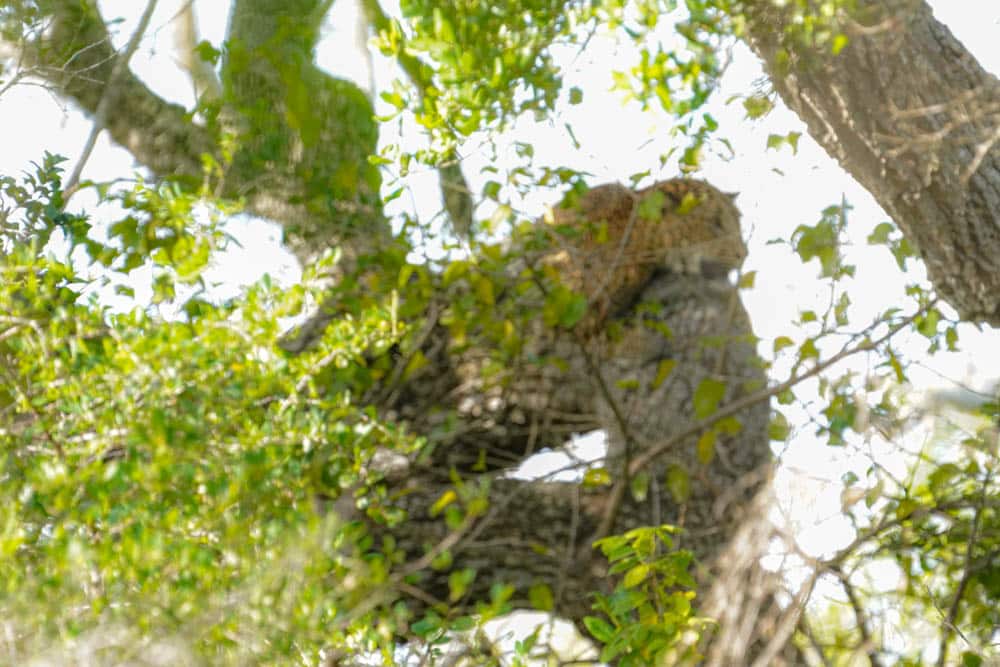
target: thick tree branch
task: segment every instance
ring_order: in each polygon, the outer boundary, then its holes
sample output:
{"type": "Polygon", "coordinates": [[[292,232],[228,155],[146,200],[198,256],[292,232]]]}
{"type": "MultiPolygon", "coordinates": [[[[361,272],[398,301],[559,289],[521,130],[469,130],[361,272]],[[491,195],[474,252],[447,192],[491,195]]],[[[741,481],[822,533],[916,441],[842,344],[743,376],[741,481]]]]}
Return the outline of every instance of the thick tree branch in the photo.
{"type": "Polygon", "coordinates": [[[748,43],[763,60],[775,88],[787,105],[804,120],[813,138],[874,196],[921,252],[935,287],[966,319],[1000,326],[1000,150],[997,145],[1000,123],[1000,84],[934,16],[923,0],[861,1],[855,18],[842,22],[850,41],[838,56],[818,47],[813,51],[788,45],[796,10],[760,0],[742,2],[747,17],[748,43]]]}
{"type": "Polygon", "coordinates": [[[65,182],[64,189],[67,198],[72,195],[78,184],[83,170],[96,144],[97,139],[106,126],[110,108],[110,98],[109,91],[113,90],[127,70],[131,59],[138,47],[148,27],[157,3],[157,0],[149,0],[144,10],[137,27],[128,42],[123,53],[117,56],[105,88],[94,112],[93,126],[78,160],[73,170],[65,182]]]}
{"type": "Polygon", "coordinates": [[[121,61],[113,48],[106,26],[94,3],[78,0],[56,0],[51,5],[52,25],[42,38],[30,46],[29,61],[34,67],[34,73],[57,86],[59,92],[77,103],[86,112],[101,121],[115,142],[129,150],[135,158],[158,176],[181,176],[200,182],[202,175],[202,154],[216,154],[215,141],[207,130],[194,124],[181,106],[169,103],[155,94],[126,67],[118,65],[121,61]],[[103,105],[104,117],[100,118],[103,105]]]}

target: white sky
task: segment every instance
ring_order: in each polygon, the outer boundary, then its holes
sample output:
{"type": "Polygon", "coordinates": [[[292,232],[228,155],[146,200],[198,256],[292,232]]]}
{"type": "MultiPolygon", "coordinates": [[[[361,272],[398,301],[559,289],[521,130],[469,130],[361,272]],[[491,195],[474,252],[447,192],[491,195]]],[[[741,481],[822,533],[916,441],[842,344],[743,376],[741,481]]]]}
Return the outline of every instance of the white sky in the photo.
{"type": "MultiPolygon", "coordinates": [[[[804,266],[785,246],[765,244],[770,238],[788,237],[798,224],[815,224],[822,209],[845,198],[854,207],[849,217],[847,258],[858,266],[857,278],[844,284],[854,302],[850,319],[858,328],[884,309],[903,302],[902,286],[920,274],[901,275],[886,249],[867,247],[865,239],[875,225],[887,219],[868,194],[846,175],[810,138],[799,121],[781,105],[764,120],[748,122],[738,100],[726,106],[727,98],[748,92],[764,73],[742,44],[734,50],[734,60],[710,109],[736,151],[729,161],[708,155],[702,176],[724,190],[741,192],[738,201],[750,239],[750,253],[744,270],[757,271],[756,286],[742,295],[766,353],[777,335],[803,338],[790,324],[801,309],[823,309],[829,297],[828,286],[819,281],[816,263],[804,266]],[[764,151],[769,133],[802,132],[798,153],[764,151]]],[[[676,176],[672,162],[660,170],[659,155],[666,150],[670,119],[621,103],[620,94],[610,92],[610,71],[634,63],[634,52],[596,37],[585,54],[564,53],[566,86],[579,85],[585,92],[583,104],[567,108],[564,116],[541,123],[526,120],[501,141],[520,140],[534,144],[538,164],[567,165],[595,174],[592,182],[627,181],[629,175],[651,168],[658,179],[676,176]],[[583,148],[577,151],[562,125],[569,121],[583,148]]],[[[803,548],[817,554],[851,538],[850,525],[840,516],[839,479],[845,470],[855,470],[862,479],[870,461],[850,449],[834,449],[817,442],[808,426],[783,453],[785,498],[796,498],[793,516],[803,548]]],[[[0,98],[0,125],[3,129],[0,173],[18,173],[45,150],[77,159],[91,124],[86,118],[39,86],[19,86],[0,98]]],[[[1000,336],[994,331],[962,326],[960,344],[964,352],[923,359],[927,341],[916,336],[899,348],[910,358],[921,359],[928,369],[914,368],[911,374],[916,389],[949,386],[948,378],[981,387],[1000,376],[1000,336]]],[[[271,224],[244,219],[231,229],[245,247],[221,260],[214,277],[228,284],[227,293],[267,272],[289,281],[298,276],[294,261],[277,243],[281,233],[271,224]]],[[[142,46],[133,59],[133,67],[157,93],[188,106],[193,101],[190,83],[172,62],[172,30],[166,25],[183,0],[162,0],[142,46]]],[[[1000,21],[1000,3],[977,0],[932,0],[935,12],[991,72],[1000,72],[1000,50],[996,45],[1000,21]]],[[[332,29],[319,50],[321,65],[368,88],[371,76],[357,50],[356,15],[352,0],[340,0],[330,21],[332,29]]],[[[131,155],[101,139],[84,175],[97,181],[130,174],[134,167],[131,155]]],[[[436,177],[430,172],[408,178],[411,195],[402,197],[394,206],[415,209],[426,220],[439,210],[436,177]]],[[[223,39],[228,2],[202,0],[197,3],[202,37],[218,45],[223,39]]],[[[102,0],[104,18],[123,17],[117,28],[119,45],[127,40],[145,3],[134,0],[102,0]]],[[[467,146],[465,172],[475,192],[485,180],[478,172],[489,158],[484,152],[467,146]]],[[[376,55],[375,80],[384,87],[396,74],[376,55]]],[[[541,193],[523,206],[536,213],[557,197],[552,193],[541,193]]],[[[392,123],[384,132],[383,141],[396,141],[392,123]]],[[[855,368],[864,372],[864,360],[856,359],[855,368]]],[[[82,196],[76,205],[88,205],[82,196]]]]}

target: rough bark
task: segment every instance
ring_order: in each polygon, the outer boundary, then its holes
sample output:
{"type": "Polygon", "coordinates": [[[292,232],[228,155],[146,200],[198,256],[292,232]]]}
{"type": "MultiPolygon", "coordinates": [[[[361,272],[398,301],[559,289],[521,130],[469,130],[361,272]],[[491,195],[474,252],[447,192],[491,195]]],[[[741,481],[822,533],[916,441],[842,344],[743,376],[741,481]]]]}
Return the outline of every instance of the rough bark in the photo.
{"type": "Polygon", "coordinates": [[[106,25],[95,8],[89,8],[78,0],[52,0],[48,8],[53,18],[43,39],[27,46],[29,61],[61,95],[74,101],[89,114],[95,114],[103,96],[109,98],[104,126],[114,141],[129,150],[137,161],[161,177],[174,176],[199,184],[202,177],[201,154],[217,155],[217,142],[206,129],[193,123],[189,113],[182,107],[165,101],[155,94],[127,68],[113,85],[109,85],[116,57],[106,25]]]}
{"type": "MultiPolygon", "coordinates": [[[[563,371],[540,372],[514,367],[502,395],[471,366],[455,370],[445,359],[464,356],[439,354],[408,390],[394,395],[391,407],[416,432],[439,435],[430,459],[393,475],[392,490],[409,517],[407,524],[388,529],[374,522],[370,529],[377,535],[391,535],[414,563],[450,536],[449,527],[427,510],[453,486],[452,471],[461,470],[468,489],[489,480],[489,511],[464,528],[449,547],[456,567],[473,567],[479,574],[467,597],[469,601],[488,599],[490,585],[500,580],[515,586],[514,607],[528,606],[527,593],[531,585],[546,584],[556,593],[556,613],[578,622],[590,612],[593,591],[609,591],[615,583],[590,547],[595,538],[646,525],[669,523],[683,528],[677,546],[693,550],[708,572],[746,516],[743,511],[767,477],[771,455],[766,434],[769,408],[764,400],[739,413],[740,430],[720,437],[709,460],[698,458],[698,433],[684,439],[646,470],[650,475],[648,494],[641,500],[616,496],[616,487],[585,489],[576,484],[505,479],[503,470],[540,445],[555,446],[582,424],[605,428],[616,439],[628,438],[637,447],[669,439],[691,426],[691,393],[706,377],[727,382],[727,401],[758,391],[766,380],[738,294],[725,278],[663,272],[655,275],[637,302],[660,306],[638,318],[629,314],[618,323],[623,329],[613,342],[603,339],[581,348],[569,331],[533,341],[536,347],[567,358],[563,371]],[[663,481],[667,467],[680,467],[690,484],[689,496],[681,497],[663,481]],[[677,363],[666,378],[658,377],[664,359],[677,363]],[[472,469],[483,462],[495,471],[477,475],[472,469]]],[[[448,573],[422,569],[408,596],[416,609],[448,596],[448,573]]],[[[448,349],[444,332],[436,341],[422,343],[429,349],[448,349]]],[[[623,461],[608,461],[609,468],[623,461]]]]}
{"type": "Polygon", "coordinates": [[[794,32],[796,8],[776,9],[775,3],[760,1],[740,3],[748,18],[748,43],[764,62],[772,83],[784,102],[804,120],[812,137],[875,197],[923,256],[931,281],[943,297],[968,321],[1000,324],[1000,84],[934,16],[923,0],[859,1],[856,13],[841,24],[850,41],[838,55],[788,44],[794,32]]]}
{"type": "Polygon", "coordinates": [[[376,150],[377,132],[371,104],[357,86],[319,70],[312,61],[322,13],[330,4],[319,0],[300,0],[286,13],[288,3],[241,1],[234,4],[229,36],[231,51],[223,67],[226,101],[221,110],[205,108],[211,122],[201,124],[193,113],[156,95],[128,69],[112,81],[116,55],[104,21],[93,0],[51,0],[43,7],[51,17],[49,26],[34,42],[23,45],[33,70],[89,115],[95,114],[103,98],[108,97],[104,125],[113,140],[129,150],[139,163],[161,178],[171,178],[195,187],[206,178],[203,158],[207,156],[223,167],[222,183],[213,184],[218,195],[246,201],[246,211],[279,222],[285,230],[285,240],[303,263],[308,263],[325,250],[340,245],[346,254],[345,269],[360,255],[377,252],[390,244],[390,231],[377,202],[378,173],[366,158],[376,150]]]}

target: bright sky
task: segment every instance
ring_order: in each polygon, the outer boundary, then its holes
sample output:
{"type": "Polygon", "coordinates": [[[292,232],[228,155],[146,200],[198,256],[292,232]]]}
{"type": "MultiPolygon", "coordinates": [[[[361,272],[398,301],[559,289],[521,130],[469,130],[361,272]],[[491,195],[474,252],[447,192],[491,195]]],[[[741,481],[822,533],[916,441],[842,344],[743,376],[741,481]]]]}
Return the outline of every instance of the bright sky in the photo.
{"type": "MultiPolygon", "coordinates": [[[[735,48],[733,61],[710,111],[720,122],[736,153],[728,159],[707,155],[703,176],[723,190],[741,192],[738,201],[751,242],[745,271],[757,271],[756,286],[742,295],[767,354],[776,335],[800,336],[789,325],[803,309],[823,309],[830,296],[828,286],[818,280],[816,263],[804,266],[785,246],[766,244],[769,239],[789,236],[798,224],[815,224],[822,209],[845,198],[854,207],[849,216],[847,258],[858,266],[857,278],[844,284],[854,302],[850,319],[859,328],[879,312],[903,302],[903,285],[920,274],[901,275],[886,249],[866,246],[865,239],[875,225],[887,219],[868,194],[851,179],[809,138],[799,120],[781,106],[760,122],[746,121],[740,101],[724,104],[733,95],[746,94],[764,75],[755,59],[742,44],[735,48]],[[763,150],[769,133],[803,132],[797,153],[763,150]]],[[[635,61],[633,52],[596,37],[582,57],[569,50],[560,56],[568,86],[577,85],[585,91],[583,105],[568,107],[565,116],[540,123],[525,119],[505,141],[516,139],[534,144],[538,164],[570,165],[593,174],[592,184],[627,178],[649,168],[657,178],[671,178],[677,172],[658,167],[671,124],[662,114],[642,113],[636,105],[622,105],[620,94],[610,92],[610,70],[627,68],[635,61]],[[577,151],[563,125],[568,122],[583,146],[577,151]]],[[[871,461],[850,448],[832,449],[818,442],[806,427],[783,453],[782,496],[796,499],[792,516],[802,548],[816,555],[850,539],[851,527],[840,515],[840,475],[852,469],[862,478],[871,461]]],[[[0,127],[6,128],[0,160],[0,173],[18,173],[45,150],[77,159],[90,128],[90,121],[40,86],[18,86],[0,98],[0,127]]],[[[290,282],[299,275],[293,258],[279,247],[280,231],[266,222],[241,219],[232,229],[243,245],[221,260],[214,274],[228,295],[266,272],[290,282]]],[[[963,326],[960,337],[961,353],[936,355],[911,372],[915,388],[949,387],[954,379],[982,388],[1000,375],[1000,337],[996,331],[963,326]]],[[[184,0],[162,0],[142,46],[133,59],[133,68],[160,95],[189,106],[193,100],[191,85],[172,61],[172,30],[167,24],[184,0]]],[[[991,72],[1000,72],[1000,49],[995,48],[1000,21],[1000,4],[978,0],[932,0],[935,12],[991,72]]],[[[331,29],[319,51],[321,65],[368,88],[372,76],[358,50],[357,17],[353,0],[340,0],[330,20],[331,29]]],[[[130,155],[102,138],[83,175],[98,180],[127,175],[135,168],[130,155]]],[[[399,199],[394,206],[413,208],[426,220],[440,209],[435,175],[429,172],[407,180],[412,196],[399,199]]],[[[217,45],[223,40],[228,2],[204,0],[196,3],[202,36],[217,45]]],[[[123,17],[117,28],[117,44],[127,41],[145,4],[136,0],[103,0],[100,4],[106,18],[123,17]]],[[[489,157],[471,145],[465,149],[465,172],[475,192],[485,179],[478,173],[489,157]]],[[[927,342],[917,336],[898,348],[910,358],[922,359],[927,342]]],[[[376,54],[374,78],[382,86],[398,75],[376,54]]],[[[523,206],[536,214],[557,195],[543,192],[523,206]]],[[[885,443],[871,442],[871,451],[898,462],[885,443]]],[[[384,132],[383,142],[397,141],[392,123],[384,132]]],[[[856,359],[855,369],[865,372],[864,360],[856,359]]],[[[89,205],[82,196],[76,205],[89,205]]]]}

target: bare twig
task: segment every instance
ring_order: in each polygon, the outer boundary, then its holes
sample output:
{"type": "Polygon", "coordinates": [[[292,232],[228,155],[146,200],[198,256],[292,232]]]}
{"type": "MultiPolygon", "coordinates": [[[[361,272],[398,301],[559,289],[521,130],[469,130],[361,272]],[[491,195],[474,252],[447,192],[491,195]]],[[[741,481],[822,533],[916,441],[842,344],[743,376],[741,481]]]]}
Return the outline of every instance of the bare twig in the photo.
{"type": "Polygon", "coordinates": [[[79,159],[72,172],[64,184],[64,195],[67,202],[78,187],[82,172],[93,151],[100,133],[105,129],[111,104],[114,98],[111,92],[128,68],[128,64],[137,49],[150,22],[158,0],[149,0],[136,29],[132,35],[123,52],[118,56],[107,81],[95,112],[94,123],[79,159]]]}
{"type": "Polygon", "coordinates": [[[866,653],[872,667],[881,667],[882,663],[879,657],[878,652],[865,616],[863,607],[853,584],[848,576],[843,571],[839,564],[827,569],[839,580],[855,615],[855,621],[861,636],[861,647],[866,653]]]}
{"type": "Polygon", "coordinates": [[[664,441],[657,443],[648,443],[641,454],[630,465],[630,473],[635,474],[685,439],[698,434],[723,419],[790,389],[803,381],[819,374],[847,358],[861,352],[874,350],[891,339],[938,303],[936,298],[910,316],[904,319],[875,341],[865,339],[856,345],[846,348],[824,361],[816,363],[813,367],[806,371],[798,373],[781,383],[735,400],[720,408],[710,416],[696,421],[687,428],[664,441]]]}
{"type": "Polygon", "coordinates": [[[973,552],[977,545],[988,488],[992,480],[992,474],[987,474],[983,481],[979,498],[976,506],[971,531],[966,546],[962,577],[956,590],[943,623],[942,634],[939,646],[938,667],[944,667],[947,658],[948,646],[954,633],[962,635],[956,624],[961,604],[973,572],[973,552]]]}

